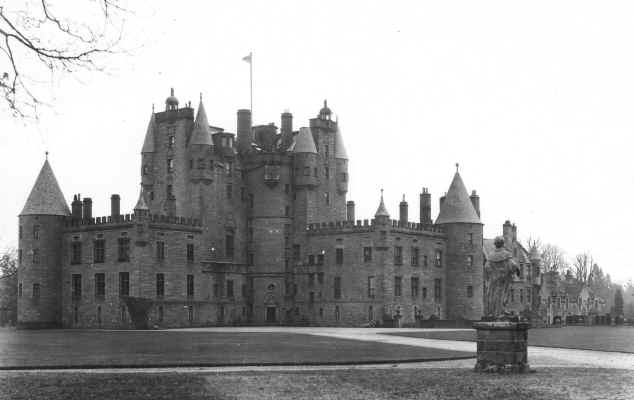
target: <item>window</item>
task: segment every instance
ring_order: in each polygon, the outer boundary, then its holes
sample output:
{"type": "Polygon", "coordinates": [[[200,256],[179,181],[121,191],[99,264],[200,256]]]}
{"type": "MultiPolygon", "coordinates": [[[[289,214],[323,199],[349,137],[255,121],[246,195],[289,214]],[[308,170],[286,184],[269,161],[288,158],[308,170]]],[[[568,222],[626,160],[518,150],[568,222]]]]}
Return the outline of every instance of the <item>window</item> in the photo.
{"type": "Polygon", "coordinates": [[[167,159],[167,172],[170,173],[174,171],[174,160],[172,159],[167,159]]]}
{"type": "Polygon", "coordinates": [[[285,193],[288,193],[286,194],[290,193],[290,186],[289,184],[285,184],[285,193]]]}
{"type": "Polygon", "coordinates": [[[417,277],[411,277],[411,296],[415,298],[418,297],[419,291],[419,278],[417,277]]]}
{"type": "Polygon", "coordinates": [[[79,321],[79,312],[78,307],[79,306],[75,305],[73,307],[73,319],[74,323],[78,323],[79,321]]]}
{"type": "Polygon", "coordinates": [[[72,274],[72,279],[71,294],[73,299],[77,299],[81,297],[82,289],[81,275],[79,274],[72,274]]]}
{"type": "Polygon", "coordinates": [[[194,296],[194,275],[190,274],[188,274],[187,277],[186,296],[190,298],[194,296]]]}
{"type": "Polygon", "coordinates": [[[341,277],[334,277],[334,298],[336,299],[340,299],[342,295],[341,288],[341,277]]]}
{"type": "Polygon", "coordinates": [[[122,322],[126,322],[127,318],[127,311],[125,305],[121,305],[120,310],[120,321],[122,322]]]}
{"type": "Polygon", "coordinates": [[[300,244],[294,244],[293,247],[293,260],[296,261],[296,262],[301,260],[300,244]]]}
{"type": "Polygon", "coordinates": [[[373,321],[374,319],[373,307],[374,306],[370,305],[368,307],[368,319],[369,321],[373,321]]]}
{"type": "Polygon", "coordinates": [[[327,192],[325,194],[325,201],[326,205],[329,205],[330,203],[330,194],[331,193],[327,192]]]}
{"type": "Polygon", "coordinates": [[[329,169],[329,167],[325,167],[325,177],[327,180],[330,176],[329,169]]]}
{"type": "Polygon", "coordinates": [[[427,298],[427,287],[423,287],[422,290],[422,298],[425,299],[427,298]]]}
{"type": "Polygon", "coordinates": [[[20,265],[22,262],[22,249],[18,249],[18,264],[20,265]]]}
{"type": "Polygon", "coordinates": [[[472,296],[473,298],[473,286],[467,286],[467,297],[471,298],[472,296]]]}
{"type": "Polygon", "coordinates": [[[340,308],[337,304],[335,307],[335,320],[338,321],[339,321],[341,316],[340,313],[340,308]]]}
{"type": "Polygon", "coordinates": [[[319,272],[317,275],[318,281],[319,284],[323,284],[324,282],[324,274],[323,272],[319,272]]]}
{"type": "Polygon", "coordinates": [[[130,259],[130,239],[128,238],[119,238],[118,241],[118,261],[123,262],[129,261],[130,259]]]}
{"type": "Polygon", "coordinates": [[[304,176],[310,176],[310,167],[304,167],[304,176]]]}
{"type": "Polygon", "coordinates": [[[187,307],[188,315],[188,322],[191,323],[192,323],[194,318],[193,307],[192,305],[188,305],[187,307]]]}
{"type": "Polygon", "coordinates": [[[164,315],[164,311],[163,306],[159,306],[158,309],[158,314],[157,318],[158,322],[163,322],[164,315]]]}
{"type": "Polygon", "coordinates": [[[254,208],[254,196],[251,192],[249,195],[249,208],[254,208]]]}
{"type": "Polygon", "coordinates": [[[21,224],[19,227],[19,239],[22,239],[23,235],[23,228],[21,224]]]}
{"type": "Polygon", "coordinates": [[[401,296],[402,294],[402,277],[398,276],[395,276],[394,279],[394,296],[401,296]]]}
{"type": "Polygon", "coordinates": [[[226,235],[225,244],[225,255],[230,258],[234,257],[234,236],[232,235],[226,235]]]}
{"type": "Polygon", "coordinates": [[[440,279],[434,279],[434,297],[435,301],[440,301],[442,298],[442,289],[441,284],[442,286],[442,280],[440,279]]]}
{"type": "MultiPolygon", "coordinates": [[[[168,138],[168,147],[171,148],[175,145],[175,136],[171,135],[168,138]]],[[[174,132],[174,128],[170,128],[170,133],[172,133],[174,132]]]]}
{"type": "Polygon", "coordinates": [[[248,265],[253,266],[254,264],[254,254],[253,252],[249,252],[248,255],[248,265]]]}
{"type": "Polygon", "coordinates": [[[428,257],[429,256],[425,255],[423,257],[423,265],[424,267],[428,267],[428,257]]]}
{"type": "Polygon", "coordinates": [[[119,272],[119,295],[122,296],[129,296],[130,283],[129,280],[129,272],[119,272]]]}
{"type": "Polygon", "coordinates": [[[308,265],[314,265],[315,263],[315,256],[313,255],[309,255],[308,258],[308,265]]]}
{"type": "Polygon", "coordinates": [[[411,265],[414,266],[418,266],[419,264],[419,248],[417,247],[412,247],[411,250],[411,265]]]}
{"type": "Polygon", "coordinates": [[[442,251],[438,250],[436,250],[435,255],[435,266],[440,268],[441,266],[442,268],[442,251]]]}
{"type": "Polygon", "coordinates": [[[40,225],[34,225],[33,228],[33,239],[35,240],[39,240],[40,236],[40,225]]]}
{"type": "Polygon", "coordinates": [[[33,285],[33,289],[32,296],[34,299],[38,299],[40,296],[40,284],[38,283],[34,283],[33,285]]]}
{"type": "Polygon", "coordinates": [[[317,254],[317,265],[324,265],[324,255],[323,250],[321,253],[317,254]]]}
{"type": "Polygon", "coordinates": [[[520,302],[520,303],[524,303],[524,298],[523,289],[520,288],[519,290],[520,302]]]}
{"type": "Polygon", "coordinates": [[[402,265],[403,258],[402,251],[402,247],[400,246],[395,246],[394,251],[394,264],[397,265],[402,265]]]}
{"type": "Polygon", "coordinates": [[[318,169],[316,167],[313,169],[313,173],[314,177],[318,177],[318,169]]]}
{"type": "Polygon", "coordinates": [[[234,297],[234,281],[232,280],[227,280],[226,283],[226,287],[227,287],[226,291],[227,297],[232,298],[234,297]]]}
{"type": "Polygon", "coordinates": [[[363,250],[363,261],[366,262],[371,262],[372,260],[372,247],[364,247],[363,250]]]}
{"type": "Polygon", "coordinates": [[[315,297],[315,293],[311,291],[310,293],[309,291],[309,301],[310,303],[314,303],[315,297]]]}
{"type": "Polygon", "coordinates": [[[93,262],[96,263],[104,263],[105,261],[105,240],[101,239],[99,239],[94,241],[93,252],[93,262]]]}
{"type": "Polygon", "coordinates": [[[265,165],[264,168],[264,180],[270,182],[276,182],[280,180],[280,166],[278,165],[265,165]]]}
{"type": "Polygon", "coordinates": [[[232,184],[227,184],[226,187],[226,199],[231,200],[232,198],[233,191],[233,187],[232,184]]]}
{"type": "Polygon", "coordinates": [[[206,165],[206,160],[202,158],[198,158],[197,161],[197,169],[201,170],[205,169],[206,165]]]}
{"type": "Polygon", "coordinates": [[[156,258],[159,260],[164,260],[165,258],[165,242],[163,241],[157,241],[156,244],[156,258]]]}
{"type": "Polygon", "coordinates": [[[39,249],[33,249],[32,252],[32,264],[39,264],[40,260],[40,258],[39,249]]]}
{"type": "Polygon", "coordinates": [[[468,233],[467,236],[467,241],[469,245],[473,245],[473,233],[468,233]]]}
{"type": "Polygon", "coordinates": [[[162,273],[157,273],[156,276],[156,296],[159,297],[163,297],[165,292],[165,283],[164,274],[162,273]]]}
{"type": "Polygon", "coordinates": [[[308,276],[308,285],[310,286],[314,286],[315,280],[315,273],[309,273],[308,276]]]}
{"type": "Polygon", "coordinates": [[[329,156],[329,145],[326,144],[324,147],[324,150],[325,158],[328,158],[329,156]]]}
{"type": "Polygon", "coordinates": [[[370,298],[374,298],[375,296],[375,277],[373,276],[369,276],[368,279],[368,297],[370,298]]]}
{"type": "Polygon", "coordinates": [[[466,258],[466,262],[467,268],[472,268],[473,266],[473,257],[472,255],[468,255],[466,258]]]}
{"type": "Polygon", "coordinates": [[[226,175],[230,177],[233,175],[233,164],[231,161],[227,161],[226,166],[226,175]]]}
{"type": "Polygon", "coordinates": [[[187,263],[188,262],[193,262],[194,260],[194,244],[192,243],[187,243],[186,250],[187,263]]]}
{"type": "Polygon", "coordinates": [[[220,298],[221,296],[220,290],[221,286],[217,283],[214,283],[213,288],[213,294],[214,298],[220,298]]]}
{"type": "Polygon", "coordinates": [[[80,242],[72,242],[71,245],[71,264],[80,264],[81,262],[82,243],[80,242]]]}
{"type": "Polygon", "coordinates": [[[336,265],[343,265],[343,261],[344,257],[343,248],[337,248],[336,251],[336,265]]]}
{"type": "Polygon", "coordinates": [[[105,274],[103,273],[97,273],[94,275],[95,285],[95,297],[99,299],[102,299],[105,295],[105,274]]]}
{"type": "Polygon", "coordinates": [[[289,206],[285,206],[285,215],[286,217],[290,216],[290,208],[289,206]]]}

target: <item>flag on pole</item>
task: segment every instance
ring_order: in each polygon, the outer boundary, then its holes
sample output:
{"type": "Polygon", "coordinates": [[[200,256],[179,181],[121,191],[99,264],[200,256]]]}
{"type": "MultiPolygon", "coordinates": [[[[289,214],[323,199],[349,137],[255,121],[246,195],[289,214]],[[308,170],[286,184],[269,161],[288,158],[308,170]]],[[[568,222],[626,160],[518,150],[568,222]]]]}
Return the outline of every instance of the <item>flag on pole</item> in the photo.
{"type": "Polygon", "coordinates": [[[252,53],[248,53],[250,54],[242,58],[242,60],[250,64],[251,64],[252,60],[252,53]]]}

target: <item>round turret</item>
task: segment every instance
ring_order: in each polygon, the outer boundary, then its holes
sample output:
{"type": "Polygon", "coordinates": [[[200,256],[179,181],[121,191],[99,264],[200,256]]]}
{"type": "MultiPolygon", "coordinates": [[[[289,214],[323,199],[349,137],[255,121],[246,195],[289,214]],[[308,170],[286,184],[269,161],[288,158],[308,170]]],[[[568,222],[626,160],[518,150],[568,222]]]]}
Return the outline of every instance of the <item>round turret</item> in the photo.
{"type": "Polygon", "coordinates": [[[330,109],[327,105],[327,100],[324,100],[324,105],[321,109],[319,113],[319,118],[323,119],[327,119],[330,120],[331,118],[332,111],[330,109]]]}
{"type": "Polygon", "coordinates": [[[173,88],[171,88],[170,92],[170,96],[166,98],[165,102],[166,106],[166,110],[172,110],[177,109],[179,102],[177,98],[175,97],[173,88]]]}

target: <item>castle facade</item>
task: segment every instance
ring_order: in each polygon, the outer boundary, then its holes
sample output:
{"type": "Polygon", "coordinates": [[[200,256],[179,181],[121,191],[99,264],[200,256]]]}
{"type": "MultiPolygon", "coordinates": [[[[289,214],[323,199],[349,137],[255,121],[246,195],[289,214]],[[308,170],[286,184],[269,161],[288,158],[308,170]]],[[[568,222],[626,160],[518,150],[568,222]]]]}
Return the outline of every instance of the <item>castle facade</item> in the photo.
{"type": "MultiPolygon", "coordinates": [[[[49,163],[45,161],[19,219],[18,324],[25,327],[131,328],[143,313],[150,326],[173,327],[238,324],[385,325],[407,326],[431,318],[477,320],[483,315],[483,268],[485,259],[483,225],[480,219],[480,199],[474,190],[470,196],[457,170],[446,194],[439,199],[439,213],[434,222],[431,215],[431,195],[425,187],[420,195],[420,220],[408,221],[408,203],[402,199],[398,218],[391,218],[381,197],[374,219],[356,219],[354,202],[346,199],[348,184],[348,159],[342,134],[326,103],[309,125],[294,131],[292,114],[283,112],[279,131],[275,124],[252,126],[250,110],[238,110],[236,134],[209,125],[202,98],[196,114],[189,104],[182,108],[172,91],[162,112],[152,113],[141,152],[141,192],[133,213],[121,213],[119,195],[112,194],[110,216],[92,216],[92,199],[74,195],[70,209],[49,163]]],[[[525,286],[534,291],[530,275],[525,286]]],[[[534,271],[530,260],[526,260],[528,270],[534,271]]]]}

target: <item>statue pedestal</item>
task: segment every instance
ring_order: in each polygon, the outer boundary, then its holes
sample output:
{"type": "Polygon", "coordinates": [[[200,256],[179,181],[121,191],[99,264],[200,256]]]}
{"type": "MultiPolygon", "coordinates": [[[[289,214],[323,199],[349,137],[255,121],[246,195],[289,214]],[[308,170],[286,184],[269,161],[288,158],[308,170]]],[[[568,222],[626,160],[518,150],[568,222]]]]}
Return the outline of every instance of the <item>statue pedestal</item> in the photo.
{"type": "Polygon", "coordinates": [[[475,367],[475,371],[480,372],[500,372],[523,373],[529,372],[529,366],[527,358],[527,332],[530,324],[523,322],[515,322],[499,321],[497,322],[474,322],[473,327],[477,332],[477,362],[475,367]]]}

